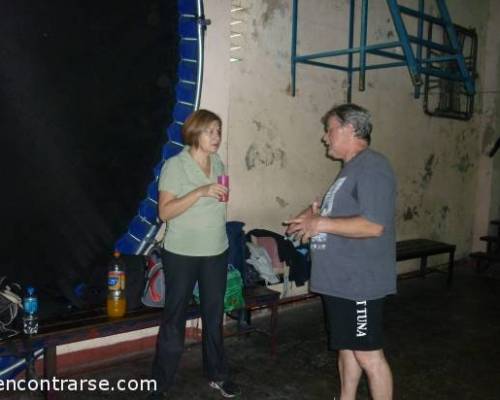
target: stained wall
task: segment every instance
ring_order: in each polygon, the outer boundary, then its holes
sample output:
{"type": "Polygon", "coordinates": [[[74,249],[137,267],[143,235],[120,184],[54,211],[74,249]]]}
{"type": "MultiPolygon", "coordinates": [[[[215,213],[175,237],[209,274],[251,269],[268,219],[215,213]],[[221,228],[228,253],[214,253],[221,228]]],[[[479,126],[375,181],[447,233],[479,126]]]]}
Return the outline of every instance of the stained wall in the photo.
{"type": "MultiPolygon", "coordinates": [[[[341,164],[325,158],[325,149],[320,140],[322,135],[321,115],[333,105],[346,101],[346,73],[312,66],[299,65],[297,71],[297,94],[293,98],[290,92],[291,0],[206,0],[207,10],[211,9],[212,29],[220,31],[216,48],[234,48],[230,55],[241,58],[240,62],[229,63],[221,58],[211,62],[218,78],[224,70],[221,88],[216,94],[227,119],[223,152],[231,178],[231,200],[229,204],[229,218],[245,221],[247,229],[257,227],[280,231],[282,222],[308,205],[317,197],[321,197],[338,172],[341,164]],[[231,4],[243,6],[244,10],[230,13],[231,4]],[[230,31],[242,34],[230,40],[230,31]],[[230,21],[241,21],[229,26],[230,21]]],[[[499,7],[495,2],[483,1],[448,0],[448,6],[454,22],[477,30],[479,38],[476,108],[472,121],[461,121],[431,117],[423,112],[422,99],[415,99],[408,71],[404,68],[368,71],[365,92],[358,91],[358,77],[354,76],[353,101],[369,109],[373,115],[374,128],[372,147],[386,155],[392,163],[398,177],[397,230],[398,239],[422,237],[456,243],[458,256],[465,256],[472,248],[481,246],[476,237],[486,232],[489,218],[499,216],[500,197],[498,193],[499,155],[493,160],[485,155],[499,133],[498,110],[499,68],[499,7]]],[[[301,0],[300,4],[298,53],[303,54],[345,48],[347,44],[348,1],[334,0],[301,0]]],[[[396,40],[397,36],[385,1],[370,0],[368,42],[373,43],[396,40]]],[[[416,7],[417,1],[406,1],[408,5],[416,7]]],[[[208,72],[205,82],[213,80],[208,72]]],[[[431,3],[429,13],[436,13],[431,3]]],[[[211,54],[207,52],[207,61],[211,60],[211,54]]]]}

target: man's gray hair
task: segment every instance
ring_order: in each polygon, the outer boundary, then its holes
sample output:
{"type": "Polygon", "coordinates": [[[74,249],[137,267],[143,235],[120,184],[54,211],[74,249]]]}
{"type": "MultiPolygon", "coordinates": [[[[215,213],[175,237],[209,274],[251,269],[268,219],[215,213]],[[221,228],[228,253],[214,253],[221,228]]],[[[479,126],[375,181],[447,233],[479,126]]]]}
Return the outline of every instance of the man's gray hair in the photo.
{"type": "Polygon", "coordinates": [[[355,136],[366,141],[370,145],[372,128],[371,117],[370,113],[364,108],[355,104],[349,103],[335,106],[330,110],[320,119],[324,126],[325,132],[328,130],[328,122],[331,117],[336,117],[342,125],[351,124],[355,132],[355,136]]]}

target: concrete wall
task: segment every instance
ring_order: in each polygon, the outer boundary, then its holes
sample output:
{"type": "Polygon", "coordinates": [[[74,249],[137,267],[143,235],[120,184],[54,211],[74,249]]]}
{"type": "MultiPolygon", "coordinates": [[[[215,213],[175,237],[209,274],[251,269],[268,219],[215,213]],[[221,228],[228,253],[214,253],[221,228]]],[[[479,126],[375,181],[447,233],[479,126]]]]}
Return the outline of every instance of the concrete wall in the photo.
{"type": "MultiPolygon", "coordinates": [[[[230,49],[229,45],[230,23],[230,1],[226,0],[212,0],[210,1],[205,1],[204,7],[206,18],[210,20],[210,24],[207,29],[205,35],[205,41],[204,76],[200,106],[214,111],[221,117],[223,125],[223,130],[227,131],[229,104],[229,93],[230,81],[228,78],[230,68],[229,59],[230,49]]],[[[227,160],[227,136],[224,131],[223,137],[223,141],[219,152],[223,160],[227,160]]]]}
{"type": "MultiPolygon", "coordinates": [[[[485,138],[484,142],[488,145],[492,144],[496,139],[500,138],[500,98],[498,94],[500,91],[500,37],[499,33],[500,21],[500,3],[497,1],[491,1],[490,6],[486,48],[488,49],[487,78],[490,80],[486,87],[492,92],[488,94],[489,102],[489,106],[492,111],[492,124],[485,133],[485,138]]],[[[492,161],[492,170],[491,185],[492,189],[490,215],[493,218],[500,219],[500,149],[492,161]]]]}
{"type": "MultiPolygon", "coordinates": [[[[230,71],[222,82],[222,87],[228,82],[228,124],[225,134],[229,172],[231,176],[231,200],[229,206],[229,218],[245,221],[248,229],[259,227],[281,231],[281,222],[305,207],[316,197],[323,194],[337,173],[340,165],[327,159],[320,139],[323,132],[319,119],[331,105],[346,101],[346,75],[342,72],[302,65],[298,65],[296,98],[290,96],[290,72],[291,0],[206,0],[207,9],[219,12],[226,24],[231,3],[243,6],[245,10],[232,15],[244,22],[232,28],[244,34],[237,44],[243,47],[237,54],[243,61],[231,64],[219,59],[219,68],[230,71]]],[[[491,179],[499,176],[498,160],[494,163],[484,155],[487,147],[498,134],[498,40],[498,5],[488,1],[448,0],[448,7],[455,23],[477,29],[479,37],[479,70],[477,103],[474,118],[467,122],[431,117],[424,114],[421,100],[414,99],[410,78],[405,68],[368,71],[366,92],[357,91],[357,75],[354,80],[353,101],[370,109],[374,118],[373,148],[386,154],[393,164],[399,181],[397,220],[398,239],[426,237],[458,244],[458,256],[464,256],[471,250],[474,237],[485,233],[490,214],[498,213],[499,197],[497,183],[492,191],[491,179]]],[[[299,54],[344,48],[347,42],[348,0],[301,0],[299,12],[299,54]]],[[[395,40],[395,31],[384,0],[370,1],[369,43],[395,40]]],[[[229,46],[228,37],[217,43],[218,47],[229,46]]],[[[215,24],[208,29],[214,29],[217,17],[206,12],[215,24]]],[[[206,74],[205,83],[213,78],[206,74]]],[[[406,1],[415,7],[416,1],[406,1]]],[[[225,95],[219,90],[217,97],[225,95]]]]}
{"type": "Polygon", "coordinates": [[[495,141],[500,135],[500,121],[498,117],[500,110],[499,96],[500,82],[500,61],[499,57],[500,49],[499,27],[500,23],[500,2],[490,1],[489,6],[487,23],[480,29],[484,31],[481,50],[479,54],[481,61],[480,95],[478,97],[481,105],[479,110],[482,114],[481,123],[481,133],[479,145],[480,154],[478,164],[476,200],[473,249],[484,250],[485,245],[479,241],[479,236],[493,232],[493,227],[488,225],[491,218],[500,218],[500,152],[493,159],[487,156],[495,141]]]}

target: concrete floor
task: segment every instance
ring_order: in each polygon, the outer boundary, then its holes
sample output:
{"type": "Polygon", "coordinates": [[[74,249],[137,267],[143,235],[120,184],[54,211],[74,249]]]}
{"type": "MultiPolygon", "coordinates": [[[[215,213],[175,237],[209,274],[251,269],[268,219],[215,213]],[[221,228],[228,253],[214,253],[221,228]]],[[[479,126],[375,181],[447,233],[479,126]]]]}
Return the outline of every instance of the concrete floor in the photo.
{"type": "MultiPolygon", "coordinates": [[[[386,354],[393,370],[396,399],[421,400],[500,399],[500,275],[498,267],[493,277],[476,276],[470,267],[461,266],[456,269],[454,285],[449,291],[445,287],[445,275],[432,273],[424,279],[408,279],[399,281],[399,294],[388,300],[385,308],[386,354]]],[[[338,399],[339,383],[336,368],[336,354],[327,351],[321,303],[318,298],[303,303],[281,309],[278,323],[279,335],[278,357],[274,360],[270,356],[269,338],[259,334],[226,338],[226,350],[234,379],[242,388],[241,399],[294,400],[338,399]]],[[[172,400],[222,399],[220,395],[208,387],[201,370],[201,346],[196,345],[186,348],[172,400]]],[[[141,358],[118,363],[108,368],[73,378],[108,378],[112,383],[119,379],[148,378],[152,355],[148,354],[141,358]]],[[[85,393],[59,393],[61,399],[145,399],[145,392],[108,393],[85,393]]],[[[363,377],[357,399],[369,399],[367,384],[363,377]]],[[[30,393],[11,398],[40,399],[40,394],[30,393]]],[[[256,323],[267,324],[267,318],[261,318],[256,323]]]]}

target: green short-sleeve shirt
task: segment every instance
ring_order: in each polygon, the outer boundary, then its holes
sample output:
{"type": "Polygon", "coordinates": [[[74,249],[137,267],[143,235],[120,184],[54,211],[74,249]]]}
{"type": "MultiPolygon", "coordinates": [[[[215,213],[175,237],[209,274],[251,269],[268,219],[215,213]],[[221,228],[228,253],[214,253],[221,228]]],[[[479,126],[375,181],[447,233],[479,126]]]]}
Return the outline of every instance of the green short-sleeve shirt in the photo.
{"type": "MultiPolygon", "coordinates": [[[[228,240],[226,232],[226,203],[210,197],[201,197],[197,202],[184,212],[171,220],[167,221],[167,230],[163,244],[164,248],[173,253],[191,256],[211,256],[220,254],[228,248],[228,240]]],[[[201,186],[217,182],[217,176],[224,174],[224,166],[218,154],[211,154],[211,175],[207,177],[189,153],[189,147],[185,146],[182,152],[166,161],[162,168],[159,180],[159,190],[169,192],[177,197],[181,197],[201,186]]]]}

